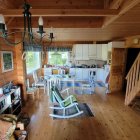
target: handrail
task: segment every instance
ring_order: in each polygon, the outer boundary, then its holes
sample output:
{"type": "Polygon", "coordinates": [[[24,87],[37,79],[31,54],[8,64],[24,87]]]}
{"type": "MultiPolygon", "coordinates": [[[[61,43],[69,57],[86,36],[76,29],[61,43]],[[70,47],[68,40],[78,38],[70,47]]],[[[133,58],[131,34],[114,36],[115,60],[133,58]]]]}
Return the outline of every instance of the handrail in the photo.
{"type": "Polygon", "coordinates": [[[136,59],[135,60],[135,61],[132,66],[126,77],[127,81],[126,95],[125,98],[125,105],[129,105],[134,98],[136,97],[140,90],[140,85],[139,87],[140,83],[140,53],[139,53],[136,59]]]}
{"type": "Polygon", "coordinates": [[[135,65],[140,58],[140,51],[136,59],[131,67],[131,68],[128,73],[126,77],[127,80],[128,78],[128,77],[133,69],[135,65]]]}

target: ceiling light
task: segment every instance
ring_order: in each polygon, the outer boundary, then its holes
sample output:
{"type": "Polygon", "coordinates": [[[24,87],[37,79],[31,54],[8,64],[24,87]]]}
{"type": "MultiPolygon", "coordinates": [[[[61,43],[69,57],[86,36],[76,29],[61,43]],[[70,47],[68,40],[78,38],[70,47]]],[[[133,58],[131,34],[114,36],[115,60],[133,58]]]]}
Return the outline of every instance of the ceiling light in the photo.
{"type": "Polygon", "coordinates": [[[24,29],[21,33],[21,31],[17,31],[11,32],[10,33],[7,31],[7,27],[5,23],[4,17],[1,13],[0,16],[0,30],[1,34],[0,37],[1,37],[5,40],[7,44],[14,45],[18,44],[22,42],[26,42],[30,44],[41,44],[43,40],[43,39],[46,35],[49,36],[50,41],[49,44],[51,44],[54,37],[53,34],[53,32],[48,33],[50,34],[45,34],[45,31],[43,29],[43,19],[40,15],[38,22],[39,28],[38,32],[37,30],[38,35],[37,37],[35,33],[33,33],[32,28],[32,19],[30,10],[31,6],[25,1],[23,8],[24,9],[23,14],[24,25],[24,29]],[[17,34],[20,33],[21,35],[21,40],[18,42],[14,42],[13,40],[13,42],[9,40],[9,36],[17,34]]]}

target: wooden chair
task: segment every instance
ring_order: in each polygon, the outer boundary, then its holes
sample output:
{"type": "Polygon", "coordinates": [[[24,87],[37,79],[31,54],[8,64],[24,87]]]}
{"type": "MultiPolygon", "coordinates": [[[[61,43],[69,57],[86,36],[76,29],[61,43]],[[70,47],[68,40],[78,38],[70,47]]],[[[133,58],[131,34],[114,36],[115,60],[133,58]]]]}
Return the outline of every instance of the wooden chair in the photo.
{"type": "Polygon", "coordinates": [[[53,78],[49,78],[51,79],[47,80],[47,92],[49,96],[50,90],[52,87],[53,86],[57,86],[60,90],[61,88],[61,82],[60,78],[55,77],[53,78]]]}
{"type": "Polygon", "coordinates": [[[36,96],[38,100],[39,98],[39,88],[35,87],[30,87],[29,83],[29,79],[27,79],[27,85],[26,89],[27,87],[26,93],[27,91],[27,95],[32,97],[33,101],[35,100],[35,96],[36,96]]]}
{"type": "Polygon", "coordinates": [[[89,78],[88,82],[90,82],[86,84],[82,84],[82,88],[81,92],[82,94],[84,89],[89,89],[90,90],[90,94],[92,94],[95,87],[96,73],[96,71],[92,70],[90,70],[88,76],[89,74],[89,78]]]}
{"type": "Polygon", "coordinates": [[[43,78],[42,76],[38,78],[37,72],[35,71],[33,72],[34,86],[36,87],[40,87],[38,88],[43,87],[44,91],[45,94],[46,92],[46,85],[47,83],[45,79],[44,80],[44,76],[43,78]]]}
{"type": "Polygon", "coordinates": [[[63,69],[59,69],[58,72],[58,74],[63,75],[65,75],[65,70],[63,69]]]}

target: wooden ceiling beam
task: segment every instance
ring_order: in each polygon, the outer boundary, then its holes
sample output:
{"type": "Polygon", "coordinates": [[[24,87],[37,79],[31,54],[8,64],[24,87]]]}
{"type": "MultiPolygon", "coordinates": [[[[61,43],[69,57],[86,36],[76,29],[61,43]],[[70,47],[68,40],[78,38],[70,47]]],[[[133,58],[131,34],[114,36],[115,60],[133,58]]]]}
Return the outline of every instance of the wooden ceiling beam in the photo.
{"type": "Polygon", "coordinates": [[[114,9],[118,8],[117,9],[119,8],[120,10],[119,14],[115,16],[111,17],[106,17],[104,21],[102,28],[103,26],[103,28],[107,26],[117,19],[118,18],[124,14],[128,11],[135,6],[140,3],[140,0],[124,0],[126,1],[122,0],[114,0],[111,5],[110,8],[116,8],[114,9]]]}
{"type": "MultiPolygon", "coordinates": [[[[112,9],[33,9],[29,10],[31,11],[33,17],[40,16],[54,17],[61,16],[61,17],[64,16],[64,17],[79,16],[83,17],[83,16],[87,17],[88,16],[93,16],[97,17],[102,16],[100,17],[107,16],[111,16],[118,15],[119,11],[120,10],[112,9]]],[[[4,15],[6,17],[19,17],[23,16],[23,9],[8,9],[4,10],[0,10],[0,13],[4,15]]]]}
{"type": "MultiPolygon", "coordinates": [[[[101,28],[102,26],[103,19],[101,18],[75,18],[77,17],[70,18],[66,18],[62,17],[64,18],[46,18],[42,19],[44,20],[44,28],[48,28],[52,27],[57,28],[101,28]]],[[[15,21],[11,23],[8,27],[8,29],[22,29],[23,27],[23,20],[16,18],[18,19],[13,20],[15,21]]],[[[37,20],[38,20],[37,18],[33,18],[32,21],[32,27],[34,28],[38,28],[38,24],[37,20]]]]}
{"type": "Polygon", "coordinates": [[[110,5],[110,9],[119,9],[122,4],[124,0],[113,0],[110,5]]]}
{"type": "Polygon", "coordinates": [[[110,6],[110,0],[104,0],[104,9],[111,7],[110,6]]]}

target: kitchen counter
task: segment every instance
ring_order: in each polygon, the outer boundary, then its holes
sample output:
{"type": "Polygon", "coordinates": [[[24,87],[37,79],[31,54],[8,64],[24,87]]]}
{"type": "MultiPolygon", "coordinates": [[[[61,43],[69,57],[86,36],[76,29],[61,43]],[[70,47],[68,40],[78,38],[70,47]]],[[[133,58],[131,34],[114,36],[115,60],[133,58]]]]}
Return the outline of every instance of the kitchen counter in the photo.
{"type": "Polygon", "coordinates": [[[89,72],[90,70],[95,71],[96,75],[95,78],[96,76],[95,80],[98,81],[103,81],[101,82],[105,83],[106,78],[109,73],[109,69],[103,68],[70,68],[69,72],[71,76],[72,75],[75,76],[76,79],[85,80],[89,80],[89,72]]]}

